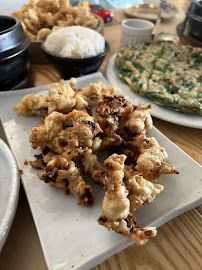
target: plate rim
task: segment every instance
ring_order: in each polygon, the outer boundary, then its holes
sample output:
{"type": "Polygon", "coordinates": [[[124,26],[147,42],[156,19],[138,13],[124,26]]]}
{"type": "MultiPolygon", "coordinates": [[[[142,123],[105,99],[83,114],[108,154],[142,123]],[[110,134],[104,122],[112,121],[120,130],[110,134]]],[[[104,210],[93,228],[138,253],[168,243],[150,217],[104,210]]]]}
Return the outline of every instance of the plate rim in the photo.
{"type": "Polygon", "coordinates": [[[8,158],[8,160],[11,164],[12,168],[11,172],[12,176],[12,187],[10,191],[8,205],[2,220],[0,222],[0,251],[1,251],[5,243],[11,228],[15,215],[17,208],[19,196],[20,181],[20,177],[17,163],[15,158],[11,150],[7,144],[0,138],[0,155],[2,151],[3,152],[4,152],[8,158]]]}

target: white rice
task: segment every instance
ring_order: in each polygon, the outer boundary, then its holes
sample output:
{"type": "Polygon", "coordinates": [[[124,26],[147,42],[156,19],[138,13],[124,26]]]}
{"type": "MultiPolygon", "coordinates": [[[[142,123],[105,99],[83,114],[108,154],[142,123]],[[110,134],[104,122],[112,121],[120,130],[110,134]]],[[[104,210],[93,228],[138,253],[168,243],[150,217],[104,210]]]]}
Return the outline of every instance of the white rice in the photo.
{"type": "Polygon", "coordinates": [[[94,30],[85,27],[79,26],[70,26],[68,27],[64,27],[56,30],[49,35],[45,41],[44,46],[48,52],[57,56],[63,57],[74,58],[86,58],[90,57],[95,56],[103,52],[105,48],[105,41],[103,36],[94,30]]]}

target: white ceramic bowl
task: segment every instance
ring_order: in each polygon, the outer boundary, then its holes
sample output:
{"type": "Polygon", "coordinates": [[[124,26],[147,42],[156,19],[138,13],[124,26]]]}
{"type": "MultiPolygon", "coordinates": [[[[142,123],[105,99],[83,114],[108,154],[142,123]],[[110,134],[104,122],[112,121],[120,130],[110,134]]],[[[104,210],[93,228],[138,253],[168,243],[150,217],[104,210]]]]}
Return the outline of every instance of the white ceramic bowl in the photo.
{"type": "Polygon", "coordinates": [[[1,173],[0,180],[0,252],[5,242],[9,232],[16,212],[18,201],[20,181],[19,172],[17,164],[15,159],[10,149],[4,141],[0,138],[0,169],[1,173]]]}
{"type": "Polygon", "coordinates": [[[123,47],[126,45],[134,45],[147,41],[151,40],[153,28],[154,28],[154,24],[151,22],[146,20],[136,19],[124,19],[121,24],[122,28],[121,29],[121,47],[123,47]]]}

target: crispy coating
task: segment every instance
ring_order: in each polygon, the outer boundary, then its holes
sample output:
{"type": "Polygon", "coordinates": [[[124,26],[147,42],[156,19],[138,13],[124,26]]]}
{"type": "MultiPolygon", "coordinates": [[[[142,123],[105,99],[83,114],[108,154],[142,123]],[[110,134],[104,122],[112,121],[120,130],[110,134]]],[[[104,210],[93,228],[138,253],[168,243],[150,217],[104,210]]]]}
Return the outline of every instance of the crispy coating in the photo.
{"type": "Polygon", "coordinates": [[[75,93],[73,89],[72,89],[70,85],[66,84],[64,80],[60,80],[58,83],[54,83],[50,86],[49,90],[48,107],[48,114],[53,113],[51,112],[56,111],[64,113],[68,113],[71,111],[72,111],[76,104],[75,93]]]}
{"type": "Polygon", "coordinates": [[[128,119],[126,123],[126,128],[127,126],[131,133],[140,133],[142,130],[147,129],[151,129],[152,127],[152,120],[151,116],[148,111],[148,109],[151,109],[151,105],[145,107],[143,103],[140,103],[135,109],[128,117],[128,119]]]}
{"type": "Polygon", "coordinates": [[[73,122],[73,126],[71,134],[72,139],[78,141],[78,145],[82,147],[86,147],[91,148],[94,146],[93,141],[94,141],[97,134],[102,133],[102,129],[100,128],[99,124],[94,121],[94,117],[90,116],[88,113],[83,111],[74,110],[66,116],[66,120],[70,120],[73,122]]]}
{"type": "Polygon", "coordinates": [[[104,131],[106,135],[110,135],[112,133],[117,131],[119,126],[119,120],[128,104],[122,95],[103,95],[99,102],[97,104],[95,117],[100,126],[104,131]]]}
{"type": "Polygon", "coordinates": [[[128,216],[130,208],[130,203],[127,197],[128,193],[128,192],[123,181],[124,175],[124,162],[126,158],[126,156],[113,154],[105,160],[104,164],[105,170],[105,175],[107,184],[105,185],[106,191],[105,196],[103,200],[102,207],[102,211],[104,216],[108,219],[112,221],[114,221],[126,218],[128,216]]]}
{"type": "Polygon", "coordinates": [[[30,93],[32,94],[25,95],[19,103],[15,105],[13,109],[16,113],[25,115],[26,116],[38,115],[39,116],[45,116],[47,113],[48,106],[48,102],[47,97],[45,97],[41,95],[30,93]]]}
{"type": "Polygon", "coordinates": [[[128,191],[129,191],[128,199],[130,200],[130,211],[134,211],[135,210],[142,205],[152,203],[155,198],[155,196],[161,192],[164,188],[162,185],[158,184],[154,184],[150,181],[146,180],[140,175],[136,174],[138,173],[136,172],[131,169],[130,170],[126,170],[125,173],[124,181],[128,191]]]}
{"type": "Polygon", "coordinates": [[[96,84],[90,84],[86,89],[82,90],[77,90],[74,88],[77,82],[75,78],[70,78],[70,84],[66,84],[62,78],[58,83],[54,83],[49,87],[49,96],[44,96],[36,94],[31,94],[25,95],[19,103],[14,106],[14,111],[19,114],[22,114],[26,116],[36,115],[45,117],[48,114],[50,114],[55,111],[60,112],[65,114],[70,112],[74,109],[81,110],[85,110],[91,113],[91,106],[95,106],[97,101],[100,99],[103,94],[111,94],[115,92],[115,88],[111,87],[108,90],[101,81],[96,84]]]}
{"type": "MultiPolygon", "coordinates": [[[[47,147],[53,151],[54,152],[60,154],[64,152],[64,146],[61,140],[64,136],[66,137],[70,137],[70,133],[69,128],[64,129],[66,128],[65,127],[66,118],[64,114],[56,112],[53,112],[45,118],[45,119],[42,125],[42,123],[37,127],[33,127],[30,131],[29,140],[32,144],[32,146],[35,150],[38,147],[43,147],[43,148],[47,147]]],[[[71,143],[74,147],[76,143],[75,141],[71,142],[71,143]]]]}
{"type": "Polygon", "coordinates": [[[160,147],[158,143],[154,137],[150,138],[145,138],[142,144],[140,144],[140,154],[137,160],[136,170],[142,173],[143,177],[148,180],[153,181],[157,181],[161,174],[179,174],[179,173],[175,168],[174,166],[165,162],[165,161],[168,157],[168,156],[164,148],[160,147]]]}
{"type": "Polygon", "coordinates": [[[45,173],[41,175],[42,174],[38,173],[39,178],[50,185],[51,187],[55,187],[63,189],[64,193],[68,195],[70,193],[72,193],[77,199],[77,204],[79,205],[90,206],[94,203],[94,197],[93,192],[91,187],[85,183],[84,179],[81,176],[78,168],[76,167],[74,162],[68,160],[64,157],[60,156],[54,156],[51,160],[47,165],[45,169],[45,173]]]}
{"type": "Polygon", "coordinates": [[[81,158],[82,164],[84,168],[84,171],[89,174],[94,182],[100,184],[104,186],[106,183],[104,166],[99,162],[97,155],[96,155],[91,152],[93,151],[89,149],[85,151],[81,158]]]}
{"type": "Polygon", "coordinates": [[[142,245],[146,243],[149,237],[154,237],[156,234],[156,230],[152,227],[141,229],[136,225],[135,219],[130,212],[130,202],[128,198],[128,191],[125,185],[123,180],[124,176],[124,162],[127,156],[114,154],[108,158],[104,163],[107,181],[107,183],[105,187],[106,191],[105,196],[103,200],[102,207],[102,214],[98,220],[99,224],[103,225],[110,230],[111,229],[123,235],[128,237],[138,245],[142,245]]]}
{"type": "Polygon", "coordinates": [[[47,147],[55,153],[60,154],[65,153],[76,153],[72,158],[76,156],[80,152],[74,151],[80,147],[87,147],[91,149],[96,150],[100,147],[101,140],[95,136],[102,132],[98,124],[94,122],[94,118],[87,113],[83,111],[73,110],[72,112],[66,115],[58,112],[53,112],[45,118],[44,122],[40,123],[40,125],[31,129],[29,139],[32,144],[32,146],[35,150],[38,147],[47,147]],[[66,120],[71,120],[73,124],[73,127],[66,127],[66,120]]]}
{"type": "Polygon", "coordinates": [[[128,105],[128,104],[122,95],[103,95],[97,105],[96,110],[95,118],[104,132],[104,136],[101,148],[112,146],[113,145],[118,146],[122,144],[123,140],[123,139],[118,133],[118,131],[123,122],[125,122],[128,116],[132,110],[132,105],[128,105]]]}
{"type": "Polygon", "coordinates": [[[62,27],[74,25],[79,25],[95,29],[98,25],[99,22],[97,18],[91,13],[87,2],[80,2],[77,7],[73,7],[68,0],[42,0],[30,0],[28,4],[24,4],[19,11],[15,11],[9,15],[15,17],[21,21],[25,34],[30,37],[31,41],[40,41],[45,40],[48,34],[49,34],[57,28],[62,27]]]}
{"type": "Polygon", "coordinates": [[[78,93],[87,98],[87,101],[90,106],[95,106],[100,99],[103,95],[113,95],[116,91],[116,90],[112,85],[108,90],[106,87],[100,80],[97,84],[94,84],[92,83],[84,90],[78,93]]]}

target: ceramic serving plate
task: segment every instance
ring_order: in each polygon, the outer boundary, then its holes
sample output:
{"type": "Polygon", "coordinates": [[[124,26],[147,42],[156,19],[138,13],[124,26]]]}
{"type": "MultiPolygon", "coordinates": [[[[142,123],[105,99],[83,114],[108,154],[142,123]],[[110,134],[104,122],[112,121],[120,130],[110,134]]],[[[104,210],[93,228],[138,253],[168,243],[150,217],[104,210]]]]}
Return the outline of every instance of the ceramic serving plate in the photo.
{"type": "Polygon", "coordinates": [[[189,127],[202,129],[202,116],[195,115],[172,111],[172,110],[168,109],[156,104],[151,100],[145,97],[143,97],[131,90],[130,86],[119,79],[118,74],[117,76],[118,71],[115,65],[115,59],[117,54],[114,54],[110,59],[107,64],[106,72],[106,76],[109,82],[116,87],[119,93],[119,94],[123,94],[127,100],[134,104],[143,103],[147,105],[152,103],[152,110],[150,111],[151,115],[162,120],[176,124],[189,127]]]}
{"type": "Polygon", "coordinates": [[[15,214],[18,202],[19,191],[20,181],[19,176],[19,172],[16,161],[10,149],[6,143],[0,138],[0,173],[1,171],[0,178],[0,251],[1,251],[9,233],[15,214]]]}
{"type": "MultiPolygon", "coordinates": [[[[34,155],[39,153],[32,149],[28,139],[30,129],[38,123],[39,117],[27,117],[20,115],[16,115],[13,111],[13,106],[22,99],[25,94],[32,93],[48,94],[48,86],[43,86],[24,90],[0,93],[0,107],[1,119],[10,144],[18,163],[19,168],[23,170],[22,181],[33,216],[40,239],[47,265],[50,270],[64,270],[72,269],[87,270],[126,247],[134,243],[115,232],[110,232],[98,224],[97,219],[101,213],[101,206],[104,193],[101,187],[90,182],[96,197],[95,205],[92,207],[77,206],[75,197],[71,195],[67,196],[59,189],[51,188],[37,177],[37,171],[28,165],[24,165],[25,160],[34,160],[34,155]]],[[[154,127],[148,132],[148,136],[153,136],[159,141],[160,145],[166,148],[169,156],[168,162],[173,164],[181,173],[178,175],[169,175],[161,177],[159,183],[163,184],[165,188],[163,192],[156,198],[152,204],[140,207],[135,213],[137,219],[137,223],[141,226],[160,226],[169,220],[182,213],[202,203],[201,166],[187,155],[163,135],[154,127]]],[[[100,73],[95,73],[78,79],[77,88],[85,88],[91,83],[96,83],[101,79],[107,86],[111,86],[100,73]]]]}

